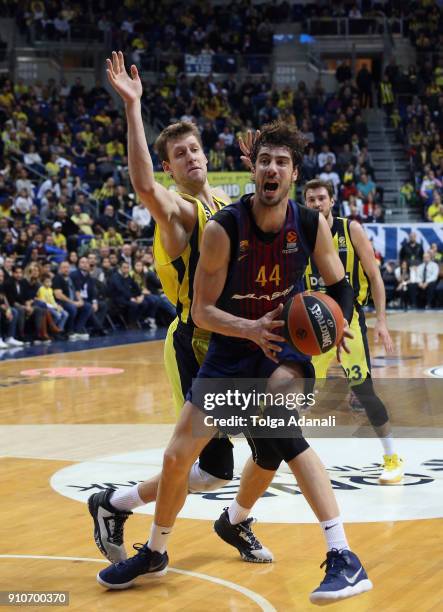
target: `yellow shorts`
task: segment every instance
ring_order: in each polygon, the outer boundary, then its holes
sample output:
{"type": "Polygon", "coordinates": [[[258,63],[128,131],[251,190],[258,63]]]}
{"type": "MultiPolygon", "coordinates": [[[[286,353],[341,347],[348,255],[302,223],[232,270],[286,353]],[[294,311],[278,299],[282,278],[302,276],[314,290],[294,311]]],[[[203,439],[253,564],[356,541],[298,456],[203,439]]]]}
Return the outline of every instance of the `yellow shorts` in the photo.
{"type": "Polygon", "coordinates": [[[188,391],[191,387],[193,378],[195,378],[206,355],[208,348],[210,337],[210,333],[205,331],[182,323],[177,317],[169,326],[164,346],[164,362],[168,378],[172,388],[174,405],[177,415],[178,415],[182,408],[188,391]]]}
{"type": "MultiPolygon", "coordinates": [[[[359,313],[355,308],[351,324],[350,329],[354,336],[353,340],[348,340],[347,344],[350,350],[349,354],[343,351],[341,355],[342,367],[350,385],[355,386],[363,383],[371,372],[370,357],[366,334],[367,330],[363,309],[359,313]]],[[[336,357],[336,350],[335,348],[323,354],[312,358],[316,379],[325,379],[331,363],[336,357]]]]}

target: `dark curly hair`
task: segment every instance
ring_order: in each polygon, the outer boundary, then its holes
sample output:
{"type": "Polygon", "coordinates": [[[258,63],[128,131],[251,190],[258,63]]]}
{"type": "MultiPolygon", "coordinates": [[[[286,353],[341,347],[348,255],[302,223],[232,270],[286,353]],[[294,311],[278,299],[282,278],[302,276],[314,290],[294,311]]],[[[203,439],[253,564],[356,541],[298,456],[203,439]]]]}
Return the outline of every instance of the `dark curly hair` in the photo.
{"type": "Polygon", "coordinates": [[[306,139],[296,127],[278,120],[261,127],[260,134],[254,141],[250,154],[251,163],[255,166],[258,155],[261,147],[265,146],[276,147],[286,147],[291,153],[294,169],[299,167],[302,162],[304,149],[307,143],[306,139]]]}

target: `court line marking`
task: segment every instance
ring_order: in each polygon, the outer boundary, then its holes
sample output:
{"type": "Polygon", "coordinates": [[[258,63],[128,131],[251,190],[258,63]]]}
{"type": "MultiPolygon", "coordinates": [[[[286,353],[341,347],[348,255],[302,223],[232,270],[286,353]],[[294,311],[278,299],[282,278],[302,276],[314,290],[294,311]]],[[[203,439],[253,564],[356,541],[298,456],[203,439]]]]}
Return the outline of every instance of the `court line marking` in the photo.
{"type": "Polygon", "coordinates": [[[160,339],[146,339],[134,342],[104,346],[85,348],[74,351],[65,351],[61,350],[57,352],[39,355],[24,357],[19,357],[15,358],[13,354],[5,359],[0,360],[0,366],[3,363],[30,361],[28,360],[56,357],[60,355],[67,355],[80,353],[94,351],[100,351],[108,349],[131,346],[141,344],[155,342],[165,342],[165,337],[160,339]]]}
{"type": "MultiPolygon", "coordinates": [[[[215,583],[238,592],[258,605],[263,612],[277,612],[276,608],[267,600],[257,593],[247,588],[230,581],[219,578],[198,572],[170,567],[168,567],[168,571],[175,573],[186,575],[215,583]]],[[[0,554],[0,558],[9,559],[31,559],[50,560],[73,561],[92,562],[105,564],[108,562],[103,559],[76,557],[53,556],[37,555],[24,555],[0,554]]]]}

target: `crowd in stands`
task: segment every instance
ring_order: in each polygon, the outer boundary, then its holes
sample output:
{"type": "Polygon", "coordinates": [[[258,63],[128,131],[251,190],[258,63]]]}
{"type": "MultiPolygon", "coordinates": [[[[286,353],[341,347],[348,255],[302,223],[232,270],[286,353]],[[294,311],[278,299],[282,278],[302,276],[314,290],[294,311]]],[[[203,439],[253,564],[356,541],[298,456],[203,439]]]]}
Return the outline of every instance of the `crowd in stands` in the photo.
{"type": "MultiPolygon", "coordinates": [[[[132,327],[169,323],[175,310],[164,295],[153,266],[151,245],[154,226],[149,212],[134,199],[128,179],[125,120],[100,81],[88,90],[80,80],[28,84],[3,78],[0,82],[0,348],[28,341],[47,342],[54,338],[85,339],[91,334],[101,334],[117,323],[132,327]]],[[[295,87],[275,88],[267,76],[253,77],[240,81],[234,76],[189,76],[183,69],[182,51],[196,53],[245,55],[270,52],[275,22],[306,19],[287,3],[253,5],[247,1],[214,6],[210,3],[108,3],[96,21],[98,29],[110,32],[111,40],[127,51],[127,61],[139,63],[163,49],[163,41],[168,39],[168,57],[162,56],[162,75],[157,83],[145,86],[144,101],[153,120],[161,127],[181,119],[198,124],[210,171],[243,170],[237,139],[240,133],[278,118],[298,126],[307,142],[302,168],[302,181],[318,176],[333,183],[337,212],[359,222],[384,222],[383,189],[378,183],[367,142],[368,130],[361,111],[375,103],[374,91],[410,155],[412,176],[401,192],[405,200],[422,199],[426,218],[437,223],[443,221],[443,148],[440,141],[443,124],[443,68],[434,52],[442,14],[433,2],[419,3],[409,22],[409,36],[420,50],[419,65],[405,69],[390,60],[379,84],[365,65],[354,75],[346,62],[337,67],[337,92],[327,95],[319,81],[309,89],[302,80],[295,87]],[[430,38],[432,45],[423,45],[423,36],[430,38]]],[[[429,254],[423,253],[412,263],[402,256],[399,268],[386,261],[382,268],[385,281],[392,280],[390,300],[402,305],[441,305],[441,281],[435,278],[435,264],[442,256],[434,247],[429,254]]],[[[96,10],[91,2],[43,3],[38,0],[12,5],[23,32],[39,31],[41,36],[56,40],[68,35],[66,25],[73,26],[96,10]]],[[[346,15],[356,10],[351,3],[334,3],[334,11],[346,15]]],[[[362,2],[358,11],[379,10],[372,2],[362,2]]],[[[314,17],[325,8],[311,4],[306,10],[314,17]]],[[[385,3],[384,10],[401,11],[401,3],[385,3]]],[[[152,150],[155,170],[162,170],[158,158],[152,150]]]]}
{"type": "Polygon", "coordinates": [[[390,261],[384,262],[379,258],[382,277],[385,285],[387,306],[399,307],[407,311],[408,307],[429,309],[435,307],[443,307],[443,253],[436,243],[432,243],[430,250],[424,251],[422,244],[418,242],[416,233],[412,231],[400,249],[399,262],[390,261]]]}
{"type": "Polygon", "coordinates": [[[31,86],[5,79],[0,86],[0,291],[0,348],[18,346],[24,341],[48,342],[53,338],[86,339],[91,334],[103,334],[116,321],[130,327],[152,327],[169,323],[175,315],[175,309],[163,294],[153,267],[152,248],[153,222],[147,210],[128,194],[125,125],[104,88],[98,85],[87,92],[78,78],[71,86],[51,80],[44,85],[38,82],[31,86]]]}

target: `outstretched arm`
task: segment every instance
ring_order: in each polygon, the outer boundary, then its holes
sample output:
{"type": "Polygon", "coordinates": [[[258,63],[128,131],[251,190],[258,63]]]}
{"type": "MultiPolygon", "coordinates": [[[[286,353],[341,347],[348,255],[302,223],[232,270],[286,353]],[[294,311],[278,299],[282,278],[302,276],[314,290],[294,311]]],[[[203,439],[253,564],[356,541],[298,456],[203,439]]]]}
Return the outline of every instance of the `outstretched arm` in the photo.
{"type": "Polygon", "coordinates": [[[181,240],[181,198],[155,181],[153,166],[146,139],[141,111],[142,83],[135,65],[131,66],[129,76],[125,67],[123,53],[112,52],[112,60],[107,58],[107,76],[111,85],[124,101],[128,128],[128,152],[129,170],[131,181],[141,201],[148,209],[160,227],[170,233],[177,234],[176,239],[181,240]]]}

